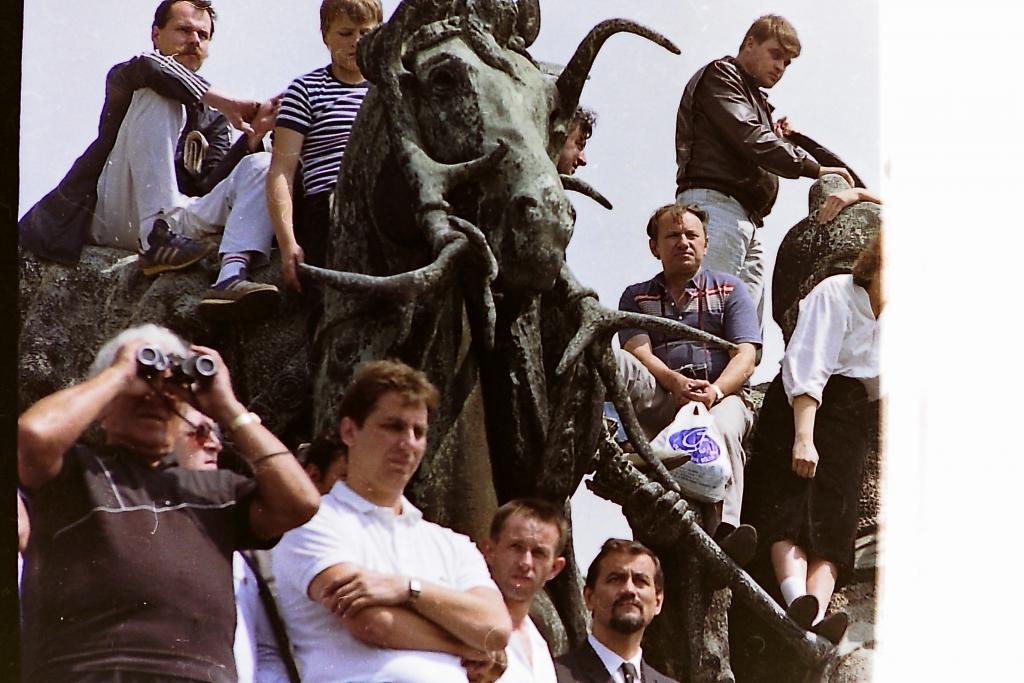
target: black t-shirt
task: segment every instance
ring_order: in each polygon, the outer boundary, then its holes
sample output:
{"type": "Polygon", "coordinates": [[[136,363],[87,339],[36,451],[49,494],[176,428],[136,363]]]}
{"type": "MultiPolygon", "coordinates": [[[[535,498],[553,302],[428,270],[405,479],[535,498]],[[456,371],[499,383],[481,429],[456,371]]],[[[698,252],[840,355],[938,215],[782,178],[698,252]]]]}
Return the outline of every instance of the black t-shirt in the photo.
{"type": "Polygon", "coordinates": [[[32,495],[32,533],[26,550],[23,583],[23,675],[25,681],[74,681],[80,673],[124,670],[218,682],[236,680],[232,649],[235,621],[231,553],[237,549],[273,545],[253,537],[249,525],[249,504],[255,488],[254,481],[228,471],[191,471],[178,468],[156,469],[121,447],[95,448],[78,444],[67,453],[61,473],[32,495]]]}

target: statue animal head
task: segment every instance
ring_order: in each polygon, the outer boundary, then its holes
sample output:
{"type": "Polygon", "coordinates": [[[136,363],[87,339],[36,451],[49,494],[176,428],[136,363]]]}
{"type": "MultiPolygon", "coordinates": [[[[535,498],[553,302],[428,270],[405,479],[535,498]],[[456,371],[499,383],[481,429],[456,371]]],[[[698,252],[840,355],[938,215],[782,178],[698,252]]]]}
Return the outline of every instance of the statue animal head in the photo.
{"type": "Polygon", "coordinates": [[[427,240],[438,263],[459,263],[460,272],[473,268],[480,272],[489,301],[491,286],[508,293],[533,293],[550,289],[562,268],[574,220],[573,210],[564,192],[566,188],[601,197],[582,181],[559,176],[554,163],[563,144],[586,77],[604,40],[622,30],[642,35],[677,53],[678,49],[659,34],[623,19],[603,22],[585,38],[557,80],[546,77],[527,51],[540,29],[538,0],[405,0],[388,22],[360,41],[359,67],[374,87],[373,103],[382,110],[389,146],[406,187],[419,234],[427,240]],[[458,251],[474,257],[446,258],[458,251]]]}

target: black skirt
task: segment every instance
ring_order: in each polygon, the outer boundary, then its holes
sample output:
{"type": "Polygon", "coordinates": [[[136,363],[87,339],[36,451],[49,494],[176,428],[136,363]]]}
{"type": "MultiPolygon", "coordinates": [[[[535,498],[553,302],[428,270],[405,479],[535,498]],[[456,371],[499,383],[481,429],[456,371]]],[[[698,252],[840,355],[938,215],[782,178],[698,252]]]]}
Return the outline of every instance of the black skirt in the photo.
{"type": "Polygon", "coordinates": [[[871,446],[873,423],[878,420],[877,402],[868,400],[863,384],[858,380],[836,375],[826,385],[815,419],[814,442],[820,460],[812,479],[799,478],[792,470],[792,449],[795,437],[792,408],[788,403],[780,373],[774,380],[767,391],[752,437],[749,460],[745,470],[746,485],[743,506],[743,521],[756,527],[762,551],[766,551],[776,541],[788,539],[804,549],[810,559],[823,558],[837,565],[841,585],[853,569],[853,554],[865,460],[871,446]]]}

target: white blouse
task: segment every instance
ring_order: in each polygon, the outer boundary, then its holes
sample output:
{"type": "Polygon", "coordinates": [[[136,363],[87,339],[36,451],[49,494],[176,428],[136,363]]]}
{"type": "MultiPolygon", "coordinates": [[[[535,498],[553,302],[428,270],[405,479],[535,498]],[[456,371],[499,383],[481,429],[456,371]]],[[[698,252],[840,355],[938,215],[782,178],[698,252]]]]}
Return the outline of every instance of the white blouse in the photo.
{"type": "Polygon", "coordinates": [[[840,375],[861,380],[865,385],[870,399],[877,399],[879,395],[879,321],[874,316],[867,291],[854,283],[852,274],[830,276],[822,281],[800,302],[797,324],[783,357],[782,368],[783,383],[790,404],[794,397],[805,394],[815,398],[820,405],[825,385],[831,376],[840,375]]]}

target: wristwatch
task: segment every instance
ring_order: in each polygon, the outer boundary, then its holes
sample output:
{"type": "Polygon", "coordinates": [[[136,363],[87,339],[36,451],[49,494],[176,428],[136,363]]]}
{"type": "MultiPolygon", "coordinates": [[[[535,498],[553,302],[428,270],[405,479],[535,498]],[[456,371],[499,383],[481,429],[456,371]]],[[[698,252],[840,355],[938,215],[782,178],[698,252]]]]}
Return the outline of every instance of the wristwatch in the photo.
{"type": "Polygon", "coordinates": [[[717,384],[711,384],[710,387],[716,395],[716,399],[715,403],[722,401],[725,397],[723,392],[717,384]]]}
{"type": "Polygon", "coordinates": [[[410,578],[408,584],[408,589],[409,593],[406,602],[406,606],[412,606],[419,598],[422,592],[422,584],[417,578],[410,578]]]}

